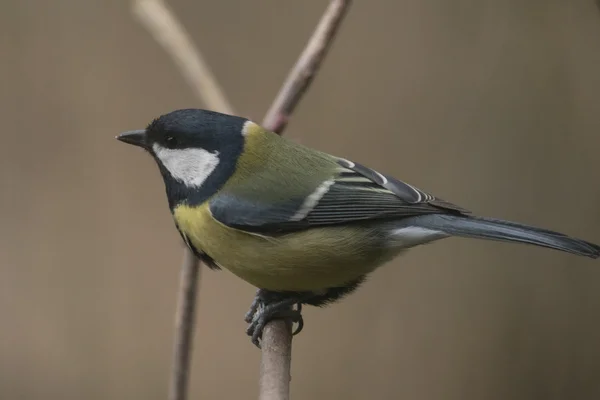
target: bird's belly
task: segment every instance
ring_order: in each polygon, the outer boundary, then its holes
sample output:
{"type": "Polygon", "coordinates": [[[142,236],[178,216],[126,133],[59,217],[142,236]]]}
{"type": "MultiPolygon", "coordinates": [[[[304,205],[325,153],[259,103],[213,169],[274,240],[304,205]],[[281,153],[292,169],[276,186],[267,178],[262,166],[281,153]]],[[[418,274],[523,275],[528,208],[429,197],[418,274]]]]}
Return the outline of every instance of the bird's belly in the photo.
{"type": "Polygon", "coordinates": [[[207,208],[201,218],[187,218],[183,215],[198,211],[185,207],[188,211],[182,210],[180,206],[175,212],[175,217],[180,228],[188,237],[194,246],[208,255],[223,267],[256,287],[278,291],[309,291],[341,286],[370,272],[397,254],[399,250],[393,250],[385,246],[380,234],[375,228],[358,229],[342,226],[314,229],[274,237],[256,235],[226,227],[213,219],[207,208]]]}

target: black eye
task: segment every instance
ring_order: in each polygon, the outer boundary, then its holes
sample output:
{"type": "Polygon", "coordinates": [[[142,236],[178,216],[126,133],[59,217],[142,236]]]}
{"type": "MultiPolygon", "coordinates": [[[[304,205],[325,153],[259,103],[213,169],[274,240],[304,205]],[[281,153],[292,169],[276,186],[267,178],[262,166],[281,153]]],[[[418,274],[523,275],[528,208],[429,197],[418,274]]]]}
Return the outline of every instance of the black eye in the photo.
{"type": "Polygon", "coordinates": [[[174,148],[177,144],[177,140],[172,136],[167,136],[165,140],[166,140],[166,144],[168,148],[174,148]]]}

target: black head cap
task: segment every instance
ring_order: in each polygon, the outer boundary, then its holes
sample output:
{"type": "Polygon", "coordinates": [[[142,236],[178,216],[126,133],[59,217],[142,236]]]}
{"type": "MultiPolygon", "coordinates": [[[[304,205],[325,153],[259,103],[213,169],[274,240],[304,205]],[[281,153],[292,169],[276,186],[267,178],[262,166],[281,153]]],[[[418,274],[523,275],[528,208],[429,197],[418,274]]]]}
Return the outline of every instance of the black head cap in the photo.
{"type": "Polygon", "coordinates": [[[148,147],[152,147],[155,143],[165,148],[176,149],[193,148],[201,148],[211,151],[223,152],[228,145],[242,140],[242,130],[247,119],[239,117],[201,109],[179,109],[163,115],[151,122],[146,129],[148,147]]]}

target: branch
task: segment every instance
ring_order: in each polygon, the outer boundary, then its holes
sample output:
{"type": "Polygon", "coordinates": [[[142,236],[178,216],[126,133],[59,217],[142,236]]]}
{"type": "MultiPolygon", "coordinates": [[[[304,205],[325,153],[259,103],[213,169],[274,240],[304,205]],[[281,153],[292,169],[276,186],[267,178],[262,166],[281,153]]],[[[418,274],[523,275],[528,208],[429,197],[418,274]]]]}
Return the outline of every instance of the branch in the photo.
{"type": "Polygon", "coordinates": [[[351,3],[351,0],[332,0],[323,15],[313,34],[299,58],[287,77],[280,91],[263,120],[263,126],[272,131],[281,134],[285,128],[293,111],[312,82],[329,49],[337,31],[351,3]]]}
{"type": "Polygon", "coordinates": [[[202,102],[209,108],[227,114],[234,114],[233,109],[200,52],[194,46],[189,36],[167,5],[161,0],[134,0],[133,7],[134,14],[176,63],[184,77],[202,102]]]}
{"type": "Polygon", "coordinates": [[[189,374],[192,350],[194,326],[195,326],[195,309],[200,273],[200,263],[193,253],[186,248],[183,255],[183,260],[180,275],[179,293],[175,321],[175,339],[174,343],[172,372],[168,399],[173,400],[184,400],[186,396],[189,379],[189,374]]]}
{"type": "MultiPolygon", "coordinates": [[[[198,97],[208,108],[228,114],[233,114],[233,110],[200,52],[194,46],[189,36],[165,3],[161,0],[133,0],[133,13],[173,59],[183,75],[198,97]]],[[[175,334],[173,352],[172,370],[169,387],[169,400],[185,400],[187,396],[187,391],[192,350],[196,301],[200,277],[200,262],[186,246],[184,253],[181,269],[178,302],[176,311],[175,334]]]]}
{"type": "MultiPolygon", "coordinates": [[[[295,65],[290,72],[280,91],[265,117],[262,124],[266,129],[282,134],[292,113],[315,77],[317,72],[350,5],[351,0],[332,0],[323,15],[313,34],[295,65]]],[[[261,342],[262,355],[261,362],[259,400],[289,400],[289,392],[292,338],[291,325],[288,321],[280,320],[274,320],[268,324],[263,331],[261,342]]]]}

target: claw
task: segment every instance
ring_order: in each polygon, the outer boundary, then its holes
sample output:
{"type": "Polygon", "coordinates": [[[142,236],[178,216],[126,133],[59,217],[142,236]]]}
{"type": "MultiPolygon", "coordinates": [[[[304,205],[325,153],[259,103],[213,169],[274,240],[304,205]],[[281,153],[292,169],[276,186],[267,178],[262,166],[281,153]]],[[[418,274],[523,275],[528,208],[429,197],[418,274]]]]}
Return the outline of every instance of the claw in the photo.
{"type": "Polygon", "coordinates": [[[304,325],[301,313],[302,308],[300,303],[296,303],[296,299],[288,299],[267,304],[257,296],[253,302],[250,310],[246,316],[246,322],[250,323],[246,330],[247,335],[251,337],[251,342],[260,348],[260,340],[265,327],[272,319],[288,319],[294,323],[298,323],[298,327],[294,331],[294,335],[299,334],[304,325]],[[292,309],[293,305],[297,305],[297,309],[292,309]]]}
{"type": "Polygon", "coordinates": [[[261,289],[258,289],[252,302],[249,311],[245,314],[244,321],[248,323],[252,322],[253,318],[257,311],[262,301],[261,296],[261,289]]]}
{"type": "Polygon", "coordinates": [[[296,320],[292,319],[292,322],[296,322],[298,325],[292,334],[294,336],[300,333],[304,327],[304,323],[303,318],[301,313],[302,309],[302,303],[297,303],[297,307],[295,311],[297,312],[297,316],[296,320]]]}

